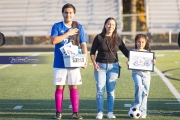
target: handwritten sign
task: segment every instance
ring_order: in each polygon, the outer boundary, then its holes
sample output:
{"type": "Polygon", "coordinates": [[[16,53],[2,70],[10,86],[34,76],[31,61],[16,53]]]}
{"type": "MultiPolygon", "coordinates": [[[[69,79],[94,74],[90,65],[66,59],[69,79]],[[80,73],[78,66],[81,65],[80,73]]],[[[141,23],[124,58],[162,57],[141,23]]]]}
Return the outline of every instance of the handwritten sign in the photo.
{"type": "Polygon", "coordinates": [[[145,71],[154,71],[154,66],[153,62],[152,62],[154,58],[154,54],[153,52],[139,51],[130,51],[129,56],[129,64],[128,69],[140,70],[145,71]]]}

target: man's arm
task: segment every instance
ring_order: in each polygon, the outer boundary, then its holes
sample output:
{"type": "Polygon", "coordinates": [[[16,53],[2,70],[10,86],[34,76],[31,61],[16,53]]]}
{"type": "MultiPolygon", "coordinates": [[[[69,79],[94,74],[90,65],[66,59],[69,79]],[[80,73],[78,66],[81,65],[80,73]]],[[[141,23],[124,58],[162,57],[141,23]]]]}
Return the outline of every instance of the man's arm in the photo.
{"type": "Polygon", "coordinates": [[[82,53],[86,55],[86,62],[84,66],[82,67],[85,68],[86,68],[88,63],[87,48],[87,46],[86,42],[82,42],[84,43],[81,43],[82,53]]]}
{"type": "Polygon", "coordinates": [[[53,43],[54,45],[59,43],[62,42],[62,41],[70,36],[74,35],[78,33],[78,29],[76,28],[71,28],[73,29],[69,29],[68,32],[65,33],[65,34],[58,36],[52,36],[50,37],[52,45],[53,43]]]}

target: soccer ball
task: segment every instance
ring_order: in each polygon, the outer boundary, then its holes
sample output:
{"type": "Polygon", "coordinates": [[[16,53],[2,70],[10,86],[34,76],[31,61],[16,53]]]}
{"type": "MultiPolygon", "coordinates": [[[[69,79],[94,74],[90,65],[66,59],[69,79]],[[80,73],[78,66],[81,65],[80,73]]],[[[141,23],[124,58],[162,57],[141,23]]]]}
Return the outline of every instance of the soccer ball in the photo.
{"type": "Polygon", "coordinates": [[[137,119],[141,116],[141,112],[138,108],[132,107],[131,107],[128,113],[129,117],[132,118],[137,119]]]}

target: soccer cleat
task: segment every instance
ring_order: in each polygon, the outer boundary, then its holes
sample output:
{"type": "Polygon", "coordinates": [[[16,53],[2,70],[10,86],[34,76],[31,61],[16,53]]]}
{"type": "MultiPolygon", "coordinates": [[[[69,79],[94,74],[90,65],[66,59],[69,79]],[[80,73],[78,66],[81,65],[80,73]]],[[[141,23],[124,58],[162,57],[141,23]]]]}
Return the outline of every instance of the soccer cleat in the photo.
{"type": "Polygon", "coordinates": [[[80,113],[76,112],[72,114],[72,118],[75,119],[83,119],[83,117],[78,114],[80,113]]]}
{"type": "Polygon", "coordinates": [[[58,112],[56,112],[56,114],[54,118],[59,120],[60,118],[61,120],[62,114],[63,113],[58,112]]]}
{"type": "Polygon", "coordinates": [[[96,117],[96,119],[102,119],[103,117],[103,113],[101,112],[99,112],[96,117]]]}
{"type": "Polygon", "coordinates": [[[112,113],[114,112],[108,112],[107,117],[109,119],[115,119],[117,117],[112,113]]]}

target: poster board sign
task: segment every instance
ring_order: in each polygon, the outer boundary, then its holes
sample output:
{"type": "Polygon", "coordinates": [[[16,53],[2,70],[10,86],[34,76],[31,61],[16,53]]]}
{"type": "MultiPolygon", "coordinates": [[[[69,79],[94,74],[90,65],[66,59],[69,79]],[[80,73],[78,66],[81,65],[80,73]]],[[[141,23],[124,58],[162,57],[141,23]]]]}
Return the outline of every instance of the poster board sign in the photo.
{"type": "Polygon", "coordinates": [[[152,71],[150,72],[154,71],[154,65],[152,61],[153,61],[154,57],[154,52],[138,51],[130,51],[129,54],[129,62],[128,69],[137,70],[148,71],[152,71]]]}
{"type": "Polygon", "coordinates": [[[64,63],[65,67],[81,67],[85,65],[86,59],[86,54],[77,54],[79,55],[72,56],[68,55],[64,55],[63,57],[64,59],[64,63]]]}

